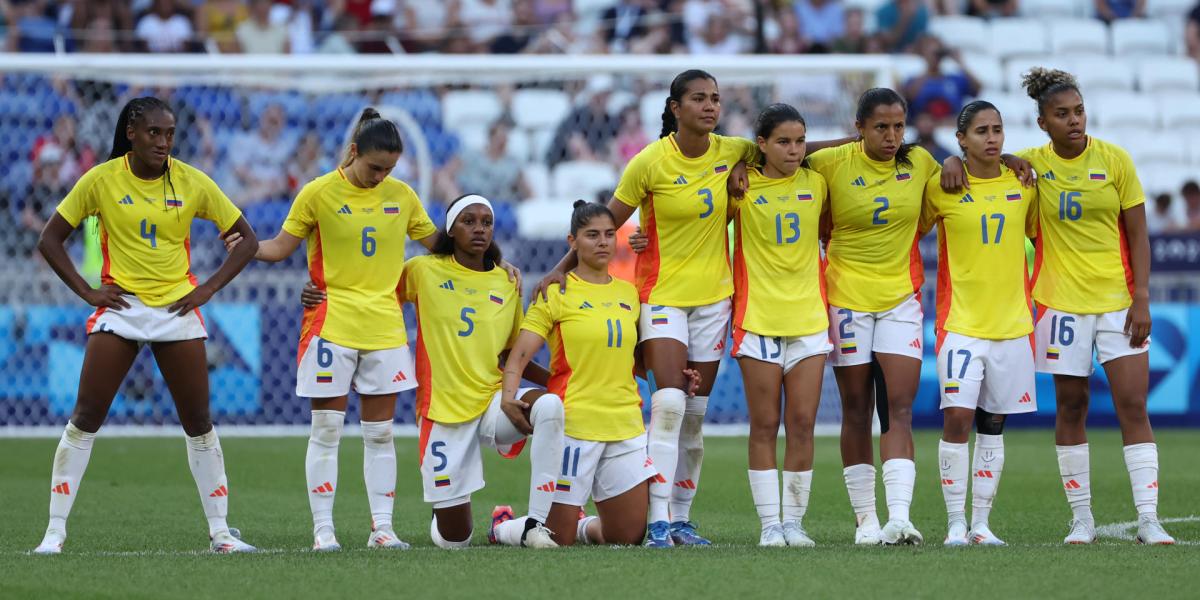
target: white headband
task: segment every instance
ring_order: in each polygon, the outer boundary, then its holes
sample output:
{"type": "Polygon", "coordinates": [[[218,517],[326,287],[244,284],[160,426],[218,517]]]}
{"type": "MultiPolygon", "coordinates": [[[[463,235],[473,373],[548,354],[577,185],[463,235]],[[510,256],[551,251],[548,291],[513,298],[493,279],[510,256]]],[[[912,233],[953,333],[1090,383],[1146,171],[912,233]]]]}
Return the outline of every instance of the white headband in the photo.
{"type": "Polygon", "coordinates": [[[494,210],[488,199],[478,195],[472,194],[463,197],[451,207],[447,214],[446,221],[446,232],[450,230],[461,212],[471,205],[479,204],[487,207],[494,214],[494,210]]]}

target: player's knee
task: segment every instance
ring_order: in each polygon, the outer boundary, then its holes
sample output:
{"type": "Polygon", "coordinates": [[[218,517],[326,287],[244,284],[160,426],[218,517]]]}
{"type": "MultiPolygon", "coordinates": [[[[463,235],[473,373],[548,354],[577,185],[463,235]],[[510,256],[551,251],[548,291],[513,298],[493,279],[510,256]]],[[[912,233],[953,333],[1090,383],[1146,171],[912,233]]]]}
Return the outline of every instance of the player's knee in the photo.
{"type": "Polygon", "coordinates": [[[856,411],[845,411],[843,414],[843,427],[849,430],[853,431],[870,430],[872,426],[872,417],[870,412],[856,411]]]}
{"type": "Polygon", "coordinates": [[[313,411],[310,438],[312,442],[322,446],[331,447],[336,447],[339,442],[343,427],[344,415],[341,411],[313,411]]]}
{"type": "Polygon", "coordinates": [[[364,444],[370,446],[385,446],[393,444],[393,421],[383,421],[381,422],[366,422],[362,423],[362,433],[364,444]]]}
{"type": "Polygon", "coordinates": [[[1002,435],[1006,418],[1004,415],[990,413],[981,409],[977,409],[975,416],[977,433],[987,435],[1002,435]]]}
{"type": "Polygon", "coordinates": [[[541,425],[552,426],[556,423],[561,424],[564,420],[564,410],[563,403],[560,397],[554,394],[546,393],[537,398],[530,410],[530,414],[531,424],[536,428],[541,425]]]}
{"type": "Polygon", "coordinates": [[[944,418],[944,431],[943,436],[947,441],[966,440],[969,438],[972,422],[971,417],[958,414],[956,410],[951,412],[947,412],[944,418]]]}
{"type": "Polygon", "coordinates": [[[464,538],[458,541],[445,539],[440,530],[436,516],[431,521],[430,535],[433,542],[437,547],[450,550],[464,549],[470,546],[473,530],[468,530],[464,538]]]}
{"type": "Polygon", "coordinates": [[[912,405],[911,398],[906,402],[889,399],[888,410],[889,421],[891,426],[902,425],[908,425],[912,419],[912,405]]]}
{"type": "Polygon", "coordinates": [[[213,430],[213,424],[206,411],[202,416],[196,415],[191,415],[185,419],[183,414],[180,415],[181,424],[185,432],[188,437],[196,437],[201,436],[213,430]]]}
{"type": "Polygon", "coordinates": [[[640,545],[644,539],[645,529],[640,523],[629,523],[611,527],[605,527],[603,535],[605,543],[616,545],[640,545]]]}
{"type": "Polygon", "coordinates": [[[651,396],[651,426],[652,434],[657,431],[673,433],[678,431],[685,412],[686,404],[686,396],[681,390],[674,388],[661,388],[651,396]]]}
{"type": "Polygon", "coordinates": [[[777,438],[780,422],[779,417],[771,418],[754,418],[752,417],[750,421],[750,439],[755,442],[773,442],[777,438]]]}
{"type": "Polygon", "coordinates": [[[785,428],[785,435],[788,441],[793,443],[798,442],[806,442],[812,439],[815,425],[815,417],[808,415],[788,417],[785,428]]]}

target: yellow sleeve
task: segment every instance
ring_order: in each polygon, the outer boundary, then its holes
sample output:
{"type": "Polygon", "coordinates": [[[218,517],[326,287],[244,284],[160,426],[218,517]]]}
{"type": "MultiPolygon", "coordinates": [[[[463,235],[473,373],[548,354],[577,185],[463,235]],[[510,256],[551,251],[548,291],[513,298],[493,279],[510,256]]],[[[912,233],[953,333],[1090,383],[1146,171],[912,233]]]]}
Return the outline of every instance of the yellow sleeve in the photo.
{"type": "Polygon", "coordinates": [[[298,238],[307,238],[316,223],[316,216],[314,208],[314,197],[317,196],[316,186],[310,183],[304,186],[296,197],[282,226],[282,230],[298,238]]]}
{"type": "Polygon", "coordinates": [[[914,167],[918,172],[925,175],[926,181],[930,181],[936,179],[940,179],[941,171],[941,166],[932,156],[928,151],[919,146],[914,146],[910,152],[914,167]]]}
{"type": "Polygon", "coordinates": [[[855,142],[840,145],[840,146],[825,148],[818,151],[807,156],[806,160],[810,168],[820,173],[823,177],[828,175],[828,171],[835,165],[851,153],[855,146],[855,142]]]}
{"type": "Polygon", "coordinates": [[[421,263],[424,262],[424,256],[419,256],[411,259],[405,262],[397,289],[401,302],[411,302],[416,300],[419,281],[419,272],[421,263]]]}
{"type": "Polygon", "coordinates": [[[650,149],[655,146],[652,144],[637,154],[630,160],[621,176],[614,194],[615,198],[621,202],[631,207],[638,207],[649,194],[650,190],[650,173],[652,161],[650,149]]]}
{"type": "Polygon", "coordinates": [[[1116,189],[1119,195],[1121,210],[1125,210],[1143,204],[1145,200],[1145,196],[1134,166],[1129,154],[1122,148],[1112,146],[1112,156],[1116,173],[1114,175],[1116,189]]]}
{"type": "Polygon", "coordinates": [[[433,234],[437,231],[436,227],[431,220],[422,204],[414,193],[412,197],[415,207],[410,216],[407,231],[409,239],[416,240],[421,240],[433,234]]]}
{"type": "Polygon", "coordinates": [[[921,212],[918,224],[918,232],[922,237],[932,229],[936,221],[938,215],[937,204],[938,198],[942,191],[940,185],[940,178],[930,178],[926,183],[922,204],[921,212]]]}
{"type": "Polygon", "coordinates": [[[1039,230],[1038,211],[1039,202],[1037,185],[1024,190],[1023,192],[1031,195],[1030,203],[1027,210],[1026,221],[1025,225],[1027,238],[1034,238],[1038,237],[1039,230]]]}
{"type": "Polygon", "coordinates": [[[222,233],[227,232],[237,221],[241,217],[242,213],[208,175],[198,170],[193,170],[192,174],[196,177],[197,186],[201,188],[202,192],[203,203],[196,212],[197,217],[208,220],[214,223],[222,233]]]}
{"type": "Polygon", "coordinates": [[[736,155],[737,159],[751,165],[757,164],[760,150],[756,142],[742,137],[724,137],[731,145],[731,153],[736,155]]]}
{"type": "Polygon", "coordinates": [[[521,329],[529,331],[547,339],[557,320],[558,307],[562,302],[558,299],[560,292],[560,287],[556,285],[547,290],[547,300],[538,300],[531,304],[522,321],[521,329]]]}
{"type": "Polygon", "coordinates": [[[99,208],[93,190],[97,180],[100,176],[99,171],[102,165],[98,165],[84,174],[57,207],[57,211],[73,228],[78,227],[84,218],[98,214],[99,208]]]}

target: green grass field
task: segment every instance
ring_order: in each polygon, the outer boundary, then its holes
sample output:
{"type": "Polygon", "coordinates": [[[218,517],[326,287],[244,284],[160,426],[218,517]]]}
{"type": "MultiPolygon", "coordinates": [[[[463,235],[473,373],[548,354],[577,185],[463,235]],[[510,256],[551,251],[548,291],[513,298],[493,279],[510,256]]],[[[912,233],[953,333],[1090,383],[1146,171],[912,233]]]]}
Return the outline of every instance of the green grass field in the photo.
{"type": "MultiPolygon", "coordinates": [[[[757,549],[758,525],[748,491],[744,439],[709,439],[702,486],[692,515],[716,547],[663,550],[593,547],[538,552],[486,546],[487,521],[494,503],[509,503],[523,511],[529,463],[488,457],[488,487],[475,496],[476,547],[459,553],[434,548],[428,538],[429,509],[422,503],[413,439],[397,439],[400,472],[396,506],[396,531],[415,546],[408,552],[366,551],[369,520],[361,474],[361,444],[354,438],[344,440],[336,515],[339,539],[347,550],[337,554],[311,554],[310,520],[303,478],[304,438],[223,440],[231,490],[231,524],[240,528],[246,540],[266,551],[257,555],[207,556],[205,526],[181,439],[99,439],[69,525],[70,537],[62,556],[39,557],[26,554],[39,541],[46,522],[48,476],[55,440],[0,440],[4,474],[0,526],[0,598],[186,598],[201,596],[286,597],[425,597],[620,598],[651,594],[716,597],[877,597],[885,593],[924,597],[1196,597],[1191,581],[1200,562],[1200,546],[1143,547],[1111,536],[1090,547],[1061,546],[1069,517],[1057,473],[1052,431],[1021,431],[1007,435],[1007,463],[991,525],[1010,547],[943,549],[944,511],[936,468],[936,432],[918,434],[918,483],[911,517],[930,542],[925,547],[852,547],[853,521],[843,484],[836,438],[819,438],[811,505],[805,523],[818,548],[757,549]]],[[[1200,454],[1200,435],[1189,431],[1159,431],[1162,492],[1160,514],[1165,518],[1192,518],[1167,524],[1181,543],[1200,541],[1199,477],[1193,459],[1200,454]]],[[[1092,435],[1094,510],[1099,525],[1134,520],[1118,433],[1105,430],[1092,435]]],[[[886,517],[882,487],[878,488],[880,515],[886,517]]]]}

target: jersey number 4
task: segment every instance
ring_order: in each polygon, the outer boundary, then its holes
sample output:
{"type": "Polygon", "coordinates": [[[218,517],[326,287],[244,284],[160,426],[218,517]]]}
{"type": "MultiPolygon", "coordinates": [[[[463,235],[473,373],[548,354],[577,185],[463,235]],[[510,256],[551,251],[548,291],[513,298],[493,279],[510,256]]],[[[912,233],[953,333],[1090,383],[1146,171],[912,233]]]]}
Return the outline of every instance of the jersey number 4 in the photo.
{"type": "Polygon", "coordinates": [[[151,248],[156,248],[156,234],[157,226],[148,222],[148,219],[143,219],[140,224],[140,237],[147,240],[151,248]]]}

